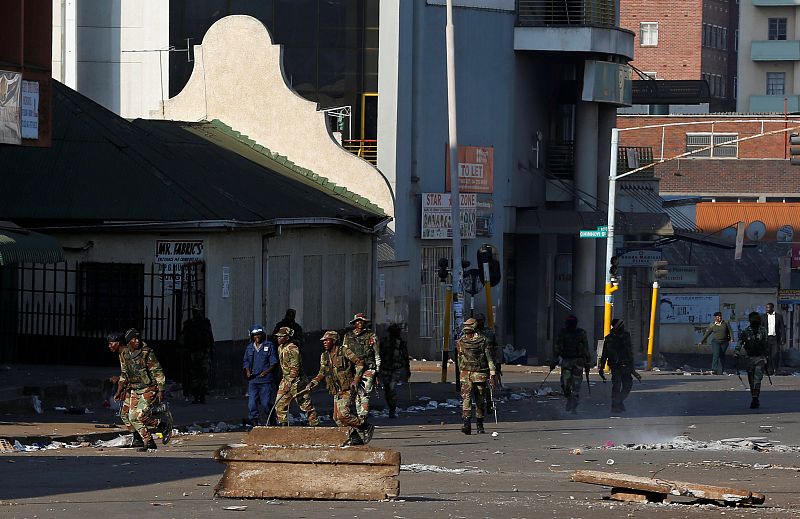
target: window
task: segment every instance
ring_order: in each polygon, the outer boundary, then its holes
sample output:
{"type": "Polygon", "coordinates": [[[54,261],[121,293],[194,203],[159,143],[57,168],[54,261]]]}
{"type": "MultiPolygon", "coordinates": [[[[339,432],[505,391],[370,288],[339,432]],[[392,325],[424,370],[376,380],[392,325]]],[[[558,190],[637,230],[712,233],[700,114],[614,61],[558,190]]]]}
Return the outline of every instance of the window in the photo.
{"type": "Polygon", "coordinates": [[[786,40],[787,38],[786,26],[787,26],[787,18],[768,18],[768,40],[786,40]]]}
{"type": "Polygon", "coordinates": [[[768,72],[767,76],[766,95],[785,95],[785,72],[768,72]]]}
{"type": "Polygon", "coordinates": [[[131,326],[141,328],[144,320],[144,264],[103,263],[85,262],[79,265],[78,274],[78,295],[79,325],[82,330],[96,330],[105,331],[125,329],[131,326]]]}
{"type": "Polygon", "coordinates": [[[640,75],[645,76],[641,79],[656,80],[657,78],[657,72],[652,72],[642,71],[640,75]]]}
{"type": "Polygon", "coordinates": [[[658,22],[642,22],[640,25],[640,46],[658,46],[658,22]]]}
{"type": "Polygon", "coordinates": [[[736,158],[738,155],[738,143],[733,143],[722,145],[721,144],[738,138],[738,134],[734,133],[722,133],[699,132],[695,133],[686,133],[686,151],[689,152],[711,146],[713,141],[714,147],[696,153],[689,156],[693,158],[736,158]]]}

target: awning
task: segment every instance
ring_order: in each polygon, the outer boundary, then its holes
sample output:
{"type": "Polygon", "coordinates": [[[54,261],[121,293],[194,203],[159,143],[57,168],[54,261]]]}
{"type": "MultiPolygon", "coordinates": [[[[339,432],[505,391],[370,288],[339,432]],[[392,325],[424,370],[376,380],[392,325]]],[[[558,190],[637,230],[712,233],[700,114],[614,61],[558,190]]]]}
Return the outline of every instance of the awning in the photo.
{"type": "Polygon", "coordinates": [[[10,222],[0,222],[0,266],[16,263],[32,262],[39,263],[55,263],[65,261],[63,249],[55,239],[46,235],[24,229],[10,222]]]}
{"type": "MultiPolygon", "coordinates": [[[[594,212],[534,209],[521,209],[517,211],[516,234],[577,234],[582,229],[592,230],[599,226],[606,225],[607,217],[606,212],[594,212]]],[[[672,236],[674,232],[669,216],[664,213],[645,213],[617,212],[615,219],[615,233],[619,235],[645,235],[672,236]]]]}

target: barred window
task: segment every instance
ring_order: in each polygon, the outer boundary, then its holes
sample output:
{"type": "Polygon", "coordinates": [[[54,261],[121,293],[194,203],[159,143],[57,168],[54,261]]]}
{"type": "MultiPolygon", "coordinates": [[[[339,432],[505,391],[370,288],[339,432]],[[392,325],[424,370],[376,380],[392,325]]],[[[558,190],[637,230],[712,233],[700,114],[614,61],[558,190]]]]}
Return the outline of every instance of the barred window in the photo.
{"type": "Polygon", "coordinates": [[[713,141],[714,147],[689,155],[693,158],[736,158],[738,155],[738,143],[721,144],[738,138],[738,134],[734,133],[719,133],[700,132],[696,133],[686,133],[686,151],[689,152],[701,149],[712,145],[713,141]]]}
{"type": "Polygon", "coordinates": [[[768,72],[767,74],[766,95],[785,95],[785,72],[768,72]]]}
{"type": "Polygon", "coordinates": [[[768,40],[787,40],[787,18],[768,18],[768,40]]]}

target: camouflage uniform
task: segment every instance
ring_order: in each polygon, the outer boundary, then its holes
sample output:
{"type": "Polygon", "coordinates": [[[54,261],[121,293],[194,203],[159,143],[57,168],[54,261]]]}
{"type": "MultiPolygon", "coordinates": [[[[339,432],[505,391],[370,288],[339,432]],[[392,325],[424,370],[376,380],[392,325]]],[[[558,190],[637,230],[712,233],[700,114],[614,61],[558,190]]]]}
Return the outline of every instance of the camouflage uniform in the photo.
{"type": "Polygon", "coordinates": [[[471,338],[466,335],[471,331],[475,332],[475,319],[469,319],[464,324],[464,335],[457,341],[456,348],[459,363],[462,404],[462,415],[464,422],[462,430],[466,434],[470,434],[471,428],[470,423],[472,412],[472,396],[475,392],[476,416],[479,433],[483,431],[483,420],[485,412],[485,395],[486,385],[490,378],[495,376],[495,366],[485,337],[478,333],[474,333],[471,338]]]}
{"type": "Polygon", "coordinates": [[[185,376],[182,382],[184,386],[184,393],[187,397],[192,395],[194,403],[205,403],[205,397],[208,392],[209,378],[211,367],[211,357],[214,341],[213,334],[210,321],[201,315],[195,315],[184,323],[180,338],[180,342],[187,357],[186,362],[188,366],[184,366],[185,376]]]}
{"type": "Polygon", "coordinates": [[[127,407],[129,423],[142,438],[145,444],[152,442],[153,438],[148,428],[155,428],[162,425],[162,421],[154,417],[151,408],[157,401],[157,393],[164,390],[165,384],[165,375],[155,355],[146,343],[142,342],[141,347],[135,350],[126,349],[122,356],[122,372],[119,383],[129,389],[123,409],[127,407]]]}
{"type": "MultiPolygon", "coordinates": [[[[302,368],[302,359],[299,347],[289,338],[287,342],[278,345],[278,353],[282,376],[277,394],[277,403],[276,407],[277,421],[281,424],[287,423],[287,416],[290,403],[296,398],[299,407],[306,415],[310,426],[317,427],[319,423],[315,409],[309,396],[309,392],[304,392],[297,396],[299,391],[306,386],[307,380],[302,368]]],[[[291,337],[293,331],[290,327],[281,327],[275,334],[279,341],[281,337],[291,337]]]]}
{"type": "Polygon", "coordinates": [[[371,428],[364,418],[352,412],[355,398],[352,388],[353,383],[362,376],[364,369],[364,362],[345,346],[336,347],[338,333],[329,330],[323,336],[323,340],[330,338],[334,339],[334,348],[330,351],[324,351],[321,355],[319,373],[307,384],[306,389],[312,390],[324,379],[329,392],[333,397],[333,417],[337,425],[341,427],[351,427],[351,439],[358,436],[357,431],[363,431],[369,429],[371,438],[371,428]]]}
{"type": "Polygon", "coordinates": [[[591,365],[591,357],[589,351],[587,334],[584,329],[578,328],[573,329],[565,328],[560,331],[556,341],[555,353],[556,357],[561,357],[561,373],[560,377],[562,392],[567,399],[566,410],[574,412],[578,405],[585,367],[591,365]]]}
{"type": "Polygon", "coordinates": [[[399,327],[392,325],[389,329],[389,335],[383,338],[380,343],[379,348],[383,368],[380,372],[380,377],[384,390],[390,418],[395,418],[397,403],[396,386],[398,382],[407,382],[410,377],[410,364],[406,341],[401,338],[399,327]]]}
{"type": "MultiPolygon", "coordinates": [[[[358,334],[352,329],[344,335],[343,346],[360,358],[364,365],[364,370],[360,385],[355,396],[356,408],[359,417],[366,418],[369,412],[369,399],[375,383],[375,377],[381,367],[381,359],[378,342],[374,332],[365,328],[358,334]]],[[[369,322],[362,314],[357,314],[351,324],[360,319],[369,322]]]]}
{"type": "Polygon", "coordinates": [[[752,399],[751,408],[755,408],[759,407],[759,402],[761,385],[765,371],[767,367],[767,356],[769,352],[768,340],[766,327],[760,326],[754,328],[752,324],[747,328],[741,332],[734,353],[737,358],[737,371],[742,348],[744,349],[747,355],[747,373],[752,399]]]}

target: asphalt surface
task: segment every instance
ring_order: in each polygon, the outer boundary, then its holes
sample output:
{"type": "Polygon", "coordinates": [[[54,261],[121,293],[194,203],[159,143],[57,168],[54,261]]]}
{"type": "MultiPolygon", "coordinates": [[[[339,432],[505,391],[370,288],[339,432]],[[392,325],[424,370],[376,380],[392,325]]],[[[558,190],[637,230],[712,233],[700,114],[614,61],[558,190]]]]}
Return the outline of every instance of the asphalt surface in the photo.
{"type": "MultiPolygon", "coordinates": [[[[213,451],[223,444],[240,442],[244,432],[210,433],[177,436],[170,445],[146,454],[123,449],[83,447],[34,452],[0,454],[0,518],[174,517],[262,517],[267,514],[279,517],[464,517],[520,518],[525,517],[630,517],[654,514],[663,517],[800,517],[800,450],[791,447],[800,445],[800,376],[773,377],[774,386],[764,385],[760,410],[748,410],[749,397],[735,376],[704,376],[647,372],[626,403],[628,411],[619,417],[609,413],[610,384],[602,384],[594,374],[591,397],[584,386],[578,415],[563,412],[564,400],[557,396],[530,396],[546,374],[539,367],[506,374],[506,401],[498,405],[499,425],[487,419],[487,435],[464,436],[459,429],[459,408],[443,407],[402,414],[396,421],[377,417],[373,446],[400,450],[404,469],[399,474],[401,497],[387,502],[292,501],[217,499],[212,492],[225,467],[211,459],[213,451]],[[610,471],[698,483],[730,486],[764,493],[768,497],[764,506],[749,508],[720,507],[707,504],[627,504],[604,500],[609,488],[569,482],[571,472],[581,469],[610,471]],[[680,434],[713,446],[720,439],[758,437],[773,444],[763,452],[750,449],[722,450],[677,448],[657,450],[634,450],[624,445],[668,442],[680,434]],[[246,505],[246,511],[225,511],[224,506],[246,505]]],[[[426,407],[428,396],[440,403],[456,397],[453,385],[436,384],[437,372],[415,373],[411,403],[402,389],[400,406],[407,408],[409,403],[426,407]]],[[[318,390],[313,399],[326,413],[328,396],[318,390]]],[[[558,390],[557,371],[543,387],[558,390]]],[[[230,401],[219,406],[239,415],[230,401]]]]}

